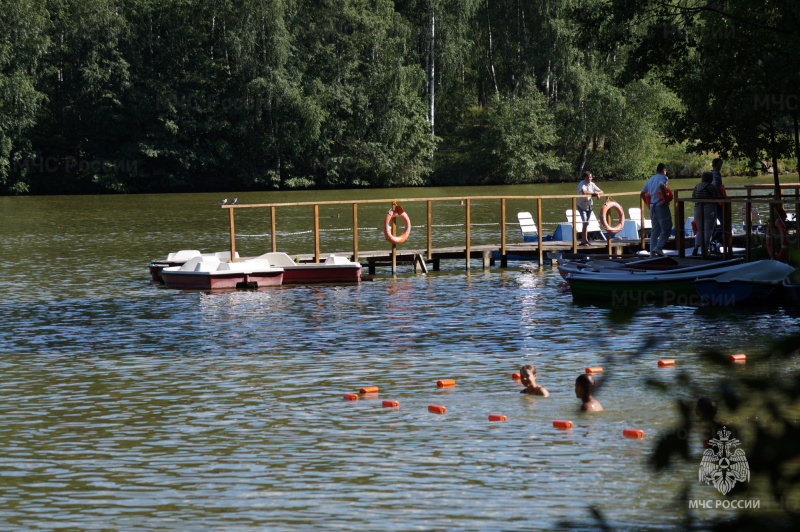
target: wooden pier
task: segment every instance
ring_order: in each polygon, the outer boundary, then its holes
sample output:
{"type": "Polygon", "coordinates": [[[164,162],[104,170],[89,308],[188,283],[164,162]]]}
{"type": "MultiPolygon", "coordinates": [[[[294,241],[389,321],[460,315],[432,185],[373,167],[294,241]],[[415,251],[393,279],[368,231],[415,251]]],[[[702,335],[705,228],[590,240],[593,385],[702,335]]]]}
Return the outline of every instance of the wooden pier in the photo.
{"type": "MultiPolygon", "coordinates": [[[[536,206],[536,223],[538,236],[544,235],[543,216],[543,201],[570,200],[573,212],[577,212],[577,200],[580,195],[557,195],[553,196],[488,196],[417,198],[362,200],[349,202],[335,201],[221,205],[229,213],[230,251],[233,258],[236,254],[234,212],[238,209],[269,209],[272,251],[278,251],[277,228],[277,209],[288,207],[311,207],[313,214],[312,218],[314,241],[314,252],[296,255],[300,261],[319,262],[326,256],[333,253],[358,261],[366,261],[371,273],[379,266],[390,266],[392,273],[396,273],[398,263],[414,265],[415,271],[427,271],[429,264],[436,271],[442,259],[462,259],[469,271],[472,259],[481,259],[485,268],[490,266],[493,254],[499,256],[501,265],[506,267],[509,254],[528,256],[542,264],[549,252],[562,253],[605,249],[606,254],[620,253],[623,245],[637,244],[643,247],[646,242],[645,236],[633,241],[610,240],[594,243],[588,246],[578,246],[579,223],[572,225],[572,241],[542,241],[519,244],[508,244],[506,222],[508,200],[521,200],[531,202],[536,206]],[[425,249],[400,250],[396,244],[388,244],[389,250],[362,251],[359,247],[359,206],[366,204],[383,204],[390,208],[394,205],[420,203],[426,204],[426,219],[427,245],[425,249]],[[321,239],[319,207],[325,205],[346,205],[352,207],[352,250],[332,250],[324,254],[320,251],[321,239]],[[464,208],[464,247],[435,247],[432,232],[433,209],[436,202],[449,202],[460,201],[464,208]],[[474,244],[472,240],[471,208],[474,200],[495,200],[499,203],[497,208],[499,232],[496,244],[474,244]]],[[[614,194],[614,196],[639,196],[638,192],[614,194]]],[[[396,219],[392,219],[391,234],[396,235],[396,219]]],[[[644,214],[641,215],[640,226],[644,226],[644,214]]]]}
{"type": "MultiPolygon", "coordinates": [[[[221,205],[228,210],[229,220],[231,257],[236,257],[235,226],[235,213],[237,209],[269,209],[271,250],[278,251],[277,226],[278,209],[289,207],[309,207],[312,211],[313,252],[296,255],[300,262],[319,262],[332,253],[366,264],[373,275],[378,267],[390,267],[392,274],[396,273],[398,265],[411,265],[416,273],[439,269],[441,260],[450,259],[463,260],[468,271],[472,261],[478,259],[484,268],[488,268],[499,260],[501,267],[507,266],[509,257],[528,257],[542,265],[546,259],[580,252],[620,256],[625,248],[646,249],[648,239],[644,231],[640,231],[637,239],[611,239],[593,242],[588,246],[577,246],[581,222],[573,223],[571,241],[543,241],[543,201],[569,200],[575,213],[579,195],[559,195],[554,196],[486,196],[386,199],[362,200],[346,202],[336,201],[221,205]],[[420,249],[398,249],[397,244],[387,242],[387,249],[364,251],[359,248],[359,206],[366,204],[382,204],[389,208],[401,204],[421,203],[426,205],[426,218],[423,229],[427,232],[427,247],[420,249]],[[320,207],[324,205],[346,205],[352,209],[352,250],[339,249],[321,253],[320,207]],[[432,231],[433,210],[436,203],[459,201],[464,208],[464,246],[435,247],[432,231]],[[507,204],[508,200],[523,200],[535,206],[535,223],[539,237],[537,242],[507,244],[507,204]],[[497,200],[497,243],[474,243],[471,234],[471,208],[474,200],[497,200]]],[[[733,236],[732,212],[734,204],[741,204],[747,213],[751,213],[751,205],[758,203],[773,205],[795,206],[796,212],[800,212],[800,183],[781,187],[793,191],[793,197],[774,199],[774,195],[757,195],[765,186],[742,187],[747,196],[730,197],[715,201],[723,203],[723,243],[726,257],[732,256],[733,236]]],[[[681,196],[691,196],[691,189],[675,190],[674,222],[675,232],[674,242],[682,257],[685,238],[683,233],[687,201],[691,210],[695,201],[681,196]]],[[[636,196],[642,212],[638,227],[644,227],[646,209],[637,192],[615,193],[615,197],[636,196]]],[[[747,256],[754,241],[751,234],[752,221],[749,215],[745,219],[747,256]]],[[[396,218],[392,218],[389,235],[396,235],[396,218]]],[[[612,220],[606,220],[608,225],[613,225],[612,220]]]]}
{"type": "MultiPolygon", "coordinates": [[[[426,273],[430,270],[438,272],[442,260],[466,260],[466,248],[459,247],[433,248],[430,255],[423,249],[395,251],[394,266],[409,266],[413,268],[414,273],[426,273]]],[[[501,245],[471,245],[469,261],[479,260],[483,269],[488,269],[499,262],[501,267],[506,267],[510,257],[519,260],[539,261],[539,248],[537,243],[515,243],[506,245],[506,255],[501,255],[501,245]]],[[[589,254],[606,254],[607,246],[605,242],[593,242],[586,246],[579,246],[577,252],[573,252],[570,242],[543,242],[544,261],[553,260],[582,253],[589,254]]],[[[370,274],[375,274],[378,267],[392,267],[391,251],[382,251],[362,251],[358,257],[359,261],[366,265],[370,274]]],[[[639,240],[613,240],[611,255],[618,256],[623,255],[623,247],[639,246],[639,240]]],[[[300,262],[314,262],[315,258],[312,254],[300,254],[296,256],[300,262]]],[[[335,252],[336,255],[347,257],[351,260],[356,259],[351,252],[335,252]]],[[[323,254],[322,261],[329,254],[323,254]]]]}

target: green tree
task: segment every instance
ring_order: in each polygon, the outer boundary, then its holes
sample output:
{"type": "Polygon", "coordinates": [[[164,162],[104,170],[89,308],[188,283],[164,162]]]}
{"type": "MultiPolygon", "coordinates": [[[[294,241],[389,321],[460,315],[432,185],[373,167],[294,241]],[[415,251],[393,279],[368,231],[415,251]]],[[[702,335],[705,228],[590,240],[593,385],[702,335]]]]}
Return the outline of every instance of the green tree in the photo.
{"type": "Polygon", "coordinates": [[[34,0],[4,0],[0,9],[0,191],[23,193],[29,191],[28,172],[45,163],[33,155],[29,132],[36,122],[36,118],[45,99],[45,95],[37,89],[36,85],[41,73],[42,58],[47,49],[48,41],[46,34],[47,17],[43,4],[34,0]]]}
{"type": "Polygon", "coordinates": [[[654,1],[609,3],[597,15],[613,22],[607,25],[606,39],[613,47],[623,42],[634,47],[628,58],[629,71],[640,77],[651,71],[668,84],[684,105],[670,116],[670,135],[676,140],[686,142],[696,151],[709,151],[756,160],[771,159],[777,194],[779,183],[777,159],[799,151],[797,120],[797,88],[800,77],[798,62],[800,51],[800,7],[797,3],[772,0],[754,3],[744,0],[732,0],[725,2],[707,1],[689,2],[660,2],[654,1]],[[619,32],[618,28],[631,28],[630,32],[619,32]]]}
{"type": "Polygon", "coordinates": [[[247,0],[241,5],[241,15],[231,30],[234,70],[233,68],[234,100],[236,152],[232,167],[243,186],[267,186],[273,188],[312,186],[316,183],[307,160],[320,144],[320,129],[325,114],[320,104],[308,95],[302,83],[305,58],[298,54],[289,27],[301,24],[302,19],[298,13],[299,2],[288,0],[281,1],[247,0]]]}
{"type": "Polygon", "coordinates": [[[33,137],[34,146],[40,157],[49,163],[38,174],[32,184],[37,192],[49,192],[105,188],[104,179],[111,175],[118,162],[118,147],[127,129],[122,123],[122,113],[125,107],[124,94],[129,83],[128,63],[122,55],[120,43],[125,40],[128,30],[127,22],[117,6],[106,0],[89,0],[78,2],[67,0],[49,0],[46,4],[50,16],[49,35],[51,43],[48,52],[46,69],[38,81],[40,90],[48,96],[48,105],[38,117],[33,137]]]}
{"type": "Polygon", "coordinates": [[[324,0],[303,5],[298,15],[306,23],[301,26],[295,41],[298,61],[303,61],[305,91],[324,111],[320,134],[320,141],[312,153],[307,154],[315,184],[322,186],[398,186],[423,184],[422,177],[430,171],[429,155],[434,143],[427,133],[423,103],[418,96],[422,80],[421,72],[415,64],[409,64],[405,57],[410,30],[388,0],[324,0]]]}
{"type": "Polygon", "coordinates": [[[556,174],[562,170],[564,164],[555,152],[554,146],[557,140],[555,120],[555,116],[544,95],[534,88],[523,84],[514,96],[499,96],[488,115],[486,128],[481,140],[481,160],[487,180],[494,183],[512,184],[527,183],[546,180],[548,175],[556,174]]]}

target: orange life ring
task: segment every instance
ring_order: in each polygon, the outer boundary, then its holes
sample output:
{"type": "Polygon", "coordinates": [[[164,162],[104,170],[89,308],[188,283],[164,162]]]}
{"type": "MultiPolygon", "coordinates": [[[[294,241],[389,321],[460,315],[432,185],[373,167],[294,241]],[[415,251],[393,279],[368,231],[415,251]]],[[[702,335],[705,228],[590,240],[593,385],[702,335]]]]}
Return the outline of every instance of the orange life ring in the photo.
{"type": "Polygon", "coordinates": [[[664,187],[664,193],[660,189],[658,192],[658,197],[662,200],[664,204],[668,204],[674,199],[674,195],[672,191],[666,184],[664,187]]]}
{"type": "Polygon", "coordinates": [[[601,223],[603,227],[609,234],[613,234],[617,233],[623,229],[625,220],[623,208],[615,201],[606,201],[601,210],[601,223]],[[617,212],[619,220],[615,226],[610,226],[607,220],[607,213],[612,209],[617,212]]]}
{"type": "Polygon", "coordinates": [[[780,219],[776,219],[773,223],[768,224],[765,232],[766,240],[765,245],[769,257],[779,261],[785,261],[790,247],[788,235],[784,222],[780,219]],[[781,248],[779,252],[775,253],[773,241],[773,227],[778,230],[780,237],[780,244],[781,248]]]}
{"type": "Polygon", "coordinates": [[[388,211],[384,220],[384,229],[383,229],[386,240],[394,244],[399,244],[405,242],[409,236],[411,231],[411,223],[408,215],[400,205],[395,205],[392,209],[388,211]],[[405,227],[404,232],[398,236],[392,235],[392,228],[391,224],[392,220],[398,216],[403,220],[405,227]]]}

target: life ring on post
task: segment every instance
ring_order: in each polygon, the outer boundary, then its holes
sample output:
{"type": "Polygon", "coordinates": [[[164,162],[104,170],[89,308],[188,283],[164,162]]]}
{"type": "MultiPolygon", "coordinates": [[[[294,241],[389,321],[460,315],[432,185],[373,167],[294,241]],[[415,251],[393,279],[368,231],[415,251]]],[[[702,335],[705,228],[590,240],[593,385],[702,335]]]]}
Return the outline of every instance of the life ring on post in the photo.
{"type": "Polygon", "coordinates": [[[776,219],[775,221],[768,224],[765,232],[766,240],[765,242],[767,253],[769,257],[779,261],[785,261],[787,257],[790,245],[787,231],[784,222],[780,219],[776,219]],[[778,231],[780,238],[780,250],[775,254],[773,239],[773,227],[778,231]]]}
{"type": "Polygon", "coordinates": [[[623,208],[616,202],[608,199],[601,209],[601,223],[604,229],[610,234],[615,234],[623,229],[625,220],[623,208]],[[617,225],[612,226],[608,223],[607,216],[610,210],[616,211],[619,219],[617,225]]]}
{"type": "Polygon", "coordinates": [[[384,220],[384,228],[383,230],[386,240],[394,244],[400,244],[406,241],[410,234],[411,230],[411,224],[409,216],[400,205],[394,205],[391,210],[388,211],[384,220]],[[391,222],[395,217],[399,217],[402,219],[405,226],[404,231],[401,235],[395,236],[392,232],[392,227],[391,222]]]}

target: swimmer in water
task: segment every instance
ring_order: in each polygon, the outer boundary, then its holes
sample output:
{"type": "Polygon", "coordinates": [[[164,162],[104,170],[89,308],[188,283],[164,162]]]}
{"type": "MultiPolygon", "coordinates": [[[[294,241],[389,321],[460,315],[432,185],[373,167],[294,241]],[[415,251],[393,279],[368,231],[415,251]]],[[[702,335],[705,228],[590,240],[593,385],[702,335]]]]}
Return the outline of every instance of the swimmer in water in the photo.
{"type": "Polygon", "coordinates": [[[537,371],[533,365],[528,364],[522,367],[520,371],[520,381],[526,388],[519,393],[547,397],[551,394],[543,387],[536,384],[535,380],[537,375],[537,371]]]}
{"type": "Polygon", "coordinates": [[[713,438],[718,437],[718,432],[724,429],[726,429],[732,432],[733,437],[737,437],[737,431],[730,423],[726,423],[720,420],[716,419],[717,409],[717,402],[707,397],[701,397],[697,402],[695,412],[700,421],[704,431],[708,437],[713,438]]]}
{"type": "Polygon", "coordinates": [[[580,410],[586,412],[598,412],[603,411],[602,405],[593,397],[593,393],[595,384],[595,380],[593,376],[588,374],[580,374],[576,380],[575,385],[575,391],[576,395],[582,402],[580,410]]]}

